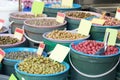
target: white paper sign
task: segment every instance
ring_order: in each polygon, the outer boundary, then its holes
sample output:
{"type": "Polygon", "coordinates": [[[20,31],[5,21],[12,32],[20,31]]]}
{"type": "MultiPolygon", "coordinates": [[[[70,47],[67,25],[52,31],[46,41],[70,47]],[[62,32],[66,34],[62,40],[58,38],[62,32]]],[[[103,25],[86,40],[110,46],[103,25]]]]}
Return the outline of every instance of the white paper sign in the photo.
{"type": "Polygon", "coordinates": [[[59,44],[57,44],[53,51],[52,51],[50,56],[49,57],[54,60],[59,62],[63,62],[63,61],[67,55],[70,50],[70,48],[59,44]]]}

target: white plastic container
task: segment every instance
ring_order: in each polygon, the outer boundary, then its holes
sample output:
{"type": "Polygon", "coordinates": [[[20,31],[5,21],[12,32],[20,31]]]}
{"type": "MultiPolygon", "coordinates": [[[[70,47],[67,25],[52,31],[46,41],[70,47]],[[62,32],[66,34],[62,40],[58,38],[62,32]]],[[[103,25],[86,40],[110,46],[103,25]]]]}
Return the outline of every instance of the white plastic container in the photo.
{"type": "Polygon", "coordinates": [[[9,14],[13,12],[18,12],[18,2],[16,1],[4,0],[0,0],[0,19],[4,19],[5,21],[4,26],[8,27],[9,25],[9,19],[8,21],[9,17],[9,14]]]}

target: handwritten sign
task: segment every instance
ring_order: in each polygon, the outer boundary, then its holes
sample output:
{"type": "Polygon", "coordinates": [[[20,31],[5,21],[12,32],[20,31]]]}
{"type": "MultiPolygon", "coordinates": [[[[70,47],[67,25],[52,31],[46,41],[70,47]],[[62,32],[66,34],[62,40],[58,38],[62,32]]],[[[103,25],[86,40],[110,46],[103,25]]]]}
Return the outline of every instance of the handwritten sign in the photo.
{"type": "Polygon", "coordinates": [[[103,25],[104,24],[106,20],[97,18],[93,18],[91,22],[93,24],[103,25]]]}
{"type": "Polygon", "coordinates": [[[44,43],[40,43],[38,48],[37,53],[38,55],[42,55],[42,53],[45,47],[45,44],[44,43]]]}
{"type": "Polygon", "coordinates": [[[34,13],[37,17],[38,14],[42,14],[44,9],[44,4],[45,6],[44,2],[36,1],[34,1],[32,7],[32,11],[31,9],[32,13],[34,13]]]}
{"type": "Polygon", "coordinates": [[[11,80],[17,80],[17,79],[14,74],[11,74],[10,78],[8,79],[11,80]]]}
{"type": "MultiPolygon", "coordinates": [[[[114,29],[107,28],[106,31],[106,32],[110,32],[109,38],[108,41],[108,45],[113,45],[113,47],[116,43],[117,36],[118,32],[118,30],[114,29]]],[[[104,40],[105,42],[105,39],[104,40]]]]}
{"type": "Polygon", "coordinates": [[[120,20],[120,8],[117,8],[115,18],[119,20],[120,20]]]}
{"type": "Polygon", "coordinates": [[[58,12],[57,14],[56,21],[60,23],[64,23],[65,15],[64,13],[58,12]]]}
{"type": "Polygon", "coordinates": [[[16,38],[21,41],[23,37],[24,31],[23,29],[17,28],[15,29],[14,38],[16,38]]]}
{"type": "Polygon", "coordinates": [[[2,19],[0,19],[0,28],[1,30],[5,21],[2,19]]]}
{"type": "Polygon", "coordinates": [[[83,35],[84,35],[88,36],[91,28],[92,23],[90,21],[83,19],[81,19],[81,21],[79,25],[78,32],[79,33],[83,35]]]}
{"type": "Polygon", "coordinates": [[[58,43],[51,53],[51,55],[49,57],[54,60],[59,62],[63,62],[63,61],[67,55],[70,50],[71,49],[67,47],[59,44],[58,43]]]}
{"type": "Polygon", "coordinates": [[[62,0],[61,6],[63,6],[71,8],[73,7],[73,0],[62,0]]]}
{"type": "Polygon", "coordinates": [[[5,55],[5,53],[0,47],[0,62],[1,62],[5,55]]]}

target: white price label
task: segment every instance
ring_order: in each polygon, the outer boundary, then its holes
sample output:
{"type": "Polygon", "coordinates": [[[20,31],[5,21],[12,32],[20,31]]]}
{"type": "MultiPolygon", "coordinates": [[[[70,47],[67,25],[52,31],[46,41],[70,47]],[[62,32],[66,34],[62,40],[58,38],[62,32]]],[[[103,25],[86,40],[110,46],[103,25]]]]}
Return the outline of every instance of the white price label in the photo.
{"type": "Polygon", "coordinates": [[[39,46],[38,51],[37,49],[37,54],[40,55],[42,55],[42,53],[45,47],[45,44],[44,43],[40,43],[39,46]]]}
{"type": "Polygon", "coordinates": [[[119,20],[120,20],[120,8],[117,8],[115,18],[119,20]]]}
{"type": "Polygon", "coordinates": [[[0,28],[1,30],[5,21],[2,19],[0,19],[0,28]]]}
{"type": "Polygon", "coordinates": [[[24,31],[23,29],[17,28],[15,29],[14,38],[16,38],[21,41],[23,37],[24,31]]]}
{"type": "Polygon", "coordinates": [[[59,44],[57,44],[53,51],[51,53],[49,57],[54,60],[59,62],[63,62],[63,61],[67,55],[70,50],[70,48],[59,44]]]}

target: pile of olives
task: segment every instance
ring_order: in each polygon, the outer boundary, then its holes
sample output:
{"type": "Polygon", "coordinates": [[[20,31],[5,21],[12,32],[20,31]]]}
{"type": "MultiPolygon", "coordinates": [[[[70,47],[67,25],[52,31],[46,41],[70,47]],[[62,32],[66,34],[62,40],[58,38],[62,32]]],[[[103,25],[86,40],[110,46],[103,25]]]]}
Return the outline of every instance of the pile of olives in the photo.
{"type": "Polygon", "coordinates": [[[54,19],[36,19],[34,20],[30,20],[26,21],[27,24],[37,26],[54,26],[62,24],[58,22],[54,19]]]}
{"type": "Polygon", "coordinates": [[[24,19],[29,18],[41,17],[45,17],[44,16],[43,14],[40,14],[36,16],[33,14],[28,14],[26,13],[22,14],[18,13],[18,14],[11,15],[18,18],[26,18],[24,19]]]}
{"type": "Polygon", "coordinates": [[[54,61],[51,59],[47,57],[39,56],[32,56],[30,57],[25,59],[18,65],[18,69],[21,71],[22,71],[33,74],[52,74],[64,71],[66,67],[62,64],[61,64],[58,62],[54,61]]]}
{"type": "Polygon", "coordinates": [[[1,45],[14,44],[20,42],[17,38],[15,38],[8,36],[0,36],[0,45],[1,45]]]}
{"type": "Polygon", "coordinates": [[[61,6],[61,4],[51,4],[53,5],[50,7],[54,8],[70,8],[72,7],[65,6],[61,6]]]}
{"type": "Polygon", "coordinates": [[[30,56],[37,55],[35,53],[26,51],[19,51],[17,52],[11,52],[6,54],[5,57],[5,58],[10,59],[19,60],[23,60],[28,57],[30,56]]]}
{"type": "Polygon", "coordinates": [[[53,30],[53,31],[47,34],[46,37],[49,38],[61,40],[74,40],[84,38],[87,36],[79,34],[78,33],[74,33],[63,30],[53,30]]]}
{"type": "Polygon", "coordinates": [[[76,18],[86,18],[88,17],[95,16],[89,13],[82,12],[76,11],[72,12],[66,12],[66,16],[76,18]]]}

